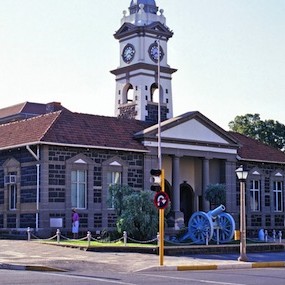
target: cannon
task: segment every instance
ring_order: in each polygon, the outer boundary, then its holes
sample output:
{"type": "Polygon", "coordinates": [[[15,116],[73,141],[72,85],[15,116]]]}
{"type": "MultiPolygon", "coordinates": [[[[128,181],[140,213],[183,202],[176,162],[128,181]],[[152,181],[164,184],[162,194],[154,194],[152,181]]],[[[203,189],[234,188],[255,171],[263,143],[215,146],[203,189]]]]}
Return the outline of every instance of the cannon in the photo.
{"type": "Polygon", "coordinates": [[[233,237],[235,229],[235,223],[233,218],[229,213],[224,213],[225,209],[225,205],[220,205],[220,206],[206,213],[201,211],[194,213],[191,217],[188,223],[188,232],[183,238],[184,241],[187,238],[191,238],[192,241],[197,244],[204,244],[212,239],[218,243],[225,243],[230,241],[233,237]]]}

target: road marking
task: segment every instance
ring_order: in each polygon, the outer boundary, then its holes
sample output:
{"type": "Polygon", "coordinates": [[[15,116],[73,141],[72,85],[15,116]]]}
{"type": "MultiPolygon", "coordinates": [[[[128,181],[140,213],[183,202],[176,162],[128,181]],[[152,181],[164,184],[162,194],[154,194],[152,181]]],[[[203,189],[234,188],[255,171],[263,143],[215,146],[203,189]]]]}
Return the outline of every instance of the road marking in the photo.
{"type": "MultiPolygon", "coordinates": [[[[247,285],[244,283],[237,283],[216,281],[196,279],[186,278],[179,277],[165,276],[160,275],[158,276],[163,278],[177,280],[192,281],[199,282],[203,284],[209,284],[226,285],[247,285]]],[[[151,274],[142,274],[145,275],[153,277],[157,277],[157,275],[151,274]]]]}
{"type": "Polygon", "coordinates": [[[64,276],[65,278],[70,277],[68,278],[90,280],[94,281],[98,281],[115,284],[126,285],[136,285],[138,284],[124,282],[117,280],[106,278],[102,278],[89,276],[71,275],[63,274],[59,274],[47,273],[48,275],[59,276],[64,276]]]}

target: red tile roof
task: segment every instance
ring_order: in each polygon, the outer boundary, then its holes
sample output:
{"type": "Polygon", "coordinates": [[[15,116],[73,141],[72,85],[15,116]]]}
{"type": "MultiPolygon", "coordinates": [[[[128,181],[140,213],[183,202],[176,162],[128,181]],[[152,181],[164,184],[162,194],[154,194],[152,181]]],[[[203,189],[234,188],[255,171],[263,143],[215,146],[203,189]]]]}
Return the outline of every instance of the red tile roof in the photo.
{"type": "Polygon", "coordinates": [[[109,148],[133,150],[142,151],[146,151],[145,147],[137,140],[134,138],[134,134],[149,126],[144,122],[135,120],[123,119],[78,113],[74,113],[67,110],[55,112],[35,117],[29,119],[6,124],[0,126],[0,148],[10,148],[23,145],[35,143],[48,143],[90,147],[109,148]]]}
{"type": "Polygon", "coordinates": [[[241,134],[233,132],[228,132],[240,143],[241,147],[238,150],[238,154],[241,159],[242,160],[257,161],[261,161],[273,163],[280,163],[285,164],[285,154],[281,151],[256,140],[241,134]]]}
{"type": "Polygon", "coordinates": [[[11,106],[0,109],[0,118],[2,118],[16,114],[20,113],[25,105],[27,103],[25,102],[23,103],[21,103],[11,106]]]}

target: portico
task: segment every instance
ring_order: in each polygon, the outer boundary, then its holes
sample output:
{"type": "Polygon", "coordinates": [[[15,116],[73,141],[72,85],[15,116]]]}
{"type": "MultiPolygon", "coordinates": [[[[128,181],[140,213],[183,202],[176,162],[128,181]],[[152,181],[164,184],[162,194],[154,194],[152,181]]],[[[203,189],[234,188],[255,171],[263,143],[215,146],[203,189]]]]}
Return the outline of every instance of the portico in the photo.
{"type": "MultiPolygon", "coordinates": [[[[234,180],[234,163],[238,146],[231,136],[200,113],[198,112],[190,112],[173,119],[163,122],[161,135],[162,161],[162,167],[165,171],[165,190],[169,194],[171,202],[171,212],[169,216],[169,226],[176,230],[180,229],[187,224],[190,217],[193,212],[201,210],[206,212],[210,210],[209,202],[205,198],[205,192],[209,184],[222,183],[227,185],[227,192],[231,192],[230,188],[235,187],[234,180]]],[[[145,157],[145,188],[149,188],[149,169],[157,167],[157,126],[153,126],[136,135],[138,136],[149,149],[150,153],[145,157]]]]}

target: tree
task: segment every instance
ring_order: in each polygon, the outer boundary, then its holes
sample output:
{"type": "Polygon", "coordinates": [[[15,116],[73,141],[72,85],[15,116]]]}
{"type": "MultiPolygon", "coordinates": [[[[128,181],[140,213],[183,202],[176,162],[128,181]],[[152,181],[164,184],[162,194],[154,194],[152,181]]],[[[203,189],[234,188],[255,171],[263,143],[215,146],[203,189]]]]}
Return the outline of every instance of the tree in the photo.
{"type": "Polygon", "coordinates": [[[205,194],[205,198],[209,201],[211,205],[213,205],[217,206],[221,204],[225,204],[226,202],[226,195],[225,184],[221,184],[217,183],[218,184],[209,184],[207,187],[205,194]]]}
{"type": "Polygon", "coordinates": [[[154,192],[146,190],[147,191],[134,191],[128,186],[115,185],[110,187],[110,195],[112,198],[108,199],[113,202],[114,208],[118,217],[117,220],[117,230],[121,235],[125,230],[131,238],[139,240],[148,240],[153,238],[156,236],[158,229],[158,210],[155,206],[153,202],[154,196],[154,192]]]}
{"type": "Polygon", "coordinates": [[[229,123],[230,130],[240,133],[252,138],[260,141],[277,149],[284,151],[285,149],[285,126],[277,121],[272,120],[268,120],[262,121],[259,114],[247,114],[243,116],[236,116],[234,120],[229,123]]]}

